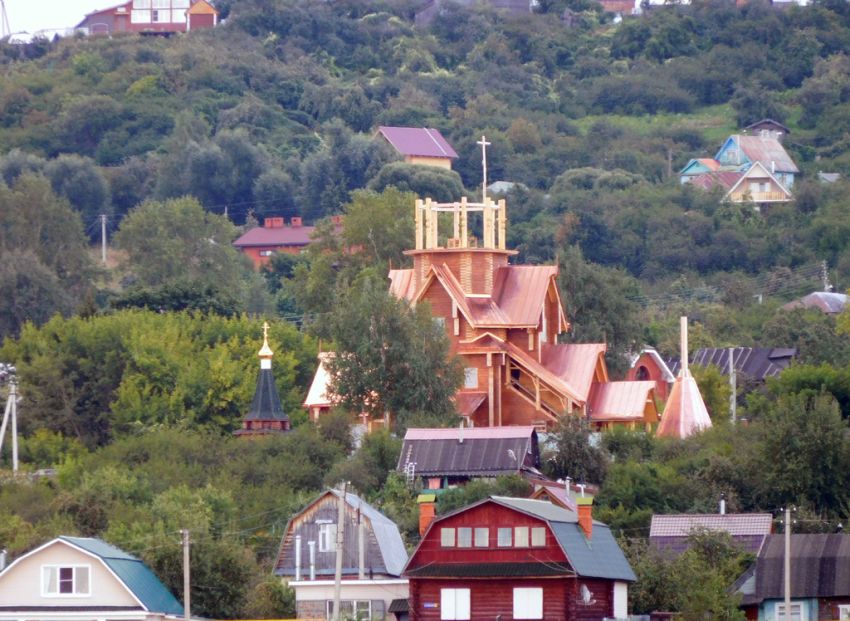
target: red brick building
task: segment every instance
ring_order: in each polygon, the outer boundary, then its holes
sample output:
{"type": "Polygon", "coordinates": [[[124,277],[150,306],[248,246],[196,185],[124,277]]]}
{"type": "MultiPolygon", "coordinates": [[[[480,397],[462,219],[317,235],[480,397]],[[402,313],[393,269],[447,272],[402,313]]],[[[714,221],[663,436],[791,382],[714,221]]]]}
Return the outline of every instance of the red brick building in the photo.
{"type": "Polygon", "coordinates": [[[108,35],[124,32],[134,32],[144,34],[168,34],[196,29],[211,28],[217,25],[219,12],[206,0],[131,0],[127,2],[88,14],[75,28],[93,34],[103,34],[108,35]]]}
{"type": "Polygon", "coordinates": [[[558,336],[569,329],[557,283],[558,267],[550,265],[509,265],[509,258],[517,253],[505,247],[507,217],[505,201],[480,203],[436,203],[428,199],[415,201],[416,248],[405,253],[413,258],[413,268],[389,271],[391,293],[412,303],[428,302],[436,321],[443,323],[453,351],[461,357],[466,370],[464,384],[456,398],[458,410],[473,426],[533,425],[541,429],[550,428],[567,412],[584,416],[599,430],[617,425],[648,429],[659,420],[654,398],[654,382],[609,382],[604,343],[558,343],[558,336]],[[448,234],[448,238],[441,238],[440,219],[448,234]]]}
{"type": "Polygon", "coordinates": [[[592,519],[590,498],[580,498],[578,514],[545,501],[499,497],[493,497],[436,519],[429,526],[402,574],[410,580],[409,613],[412,621],[496,619],[556,619],[570,621],[585,621],[627,617],[628,584],[637,579],[607,526],[592,519]]]}

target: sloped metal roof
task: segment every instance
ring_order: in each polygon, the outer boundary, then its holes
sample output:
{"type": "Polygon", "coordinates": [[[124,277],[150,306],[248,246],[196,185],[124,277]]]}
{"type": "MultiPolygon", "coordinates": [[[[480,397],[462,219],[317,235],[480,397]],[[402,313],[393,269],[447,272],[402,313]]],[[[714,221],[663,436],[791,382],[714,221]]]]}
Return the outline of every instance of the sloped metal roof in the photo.
{"type": "MultiPolygon", "coordinates": [[[[351,493],[346,493],[345,502],[351,509],[358,510],[370,521],[373,530],[388,574],[399,576],[408,560],[408,555],[396,523],[356,495],[351,493]]],[[[330,493],[334,494],[337,498],[341,498],[341,491],[332,489],[330,493]]]]}
{"type": "Polygon", "coordinates": [[[541,364],[550,372],[568,383],[585,402],[588,398],[600,358],[605,352],[607,348],[606,343],[574,343],[554,344],[542,343],[541,348],[541,364]]]}
{"type": "Polygon", "coordinates": [[[781,307],[786,310],[792,310],[796,308],[815,308],[820,310],[825,313],[833,314],[842,312],[848,304],[848,296],[845,294],[832,292],[816,291],[781,307]]]}
{"type": "Polygon", "coordinates": [[[316,227],[304,225],[295,227],[290,226],[278,227],[254,227],[245,233],[232,243],[236,247],[269,246],[307,246],[311,241],[311,236],[316,227]]]}
{"type": "Polygon", "coordinates": [[[280,402],[280,398],[271,369],[260,369],[254,395],[250,409],[244,420],[273,421],[288,421],[289,419],[285,413],[280,402]]]}
{"type": "Polygon", "coordinates": [[[134,595],[149,612],[160,612],[171,615],[183,615],[183,608],[173,595],[141,560],[99,539],[63,536],[59,539],[99,557],[134,595]]]}
{"type": "Polygon", "coordinates": [[[765,136],[736,135],[735,137],[742,152],[753,162],[759,161],[768,171],[799,173],[798,168],[780,142],[776,138],[765,136]]]}
{"type": "Polygon", "coordinates": [[[410,301],[414,298],[417,293],[413,287],[414,279],[413,269],[394,269],[389,271],[388,276],[390,280],[390,293],[397,298],[410,301]]]}
{"type": "Polygon", "coordinates": [[[330,382],[330,376],[326,364],[329,357],[334,354],[331,352],[320,352],[318,355],[318,365],[303,405],[308,408],[313,407],[331,406],[335,402],[329,386],[330,382]]]}
{"type": "Polygon", "coordinates": [[[593,386],[588,403],[588,413],[591,420],[598,421],[643,421],[648,401],[652,399],[656,383],[652,381],[615,381],[617,382],[598,383],[593,386]]]}
{"type": "Polygon", "coordinates": [[[495,273],[493,289],[493,297],[496,303],[508,318],[511,324],[536,326],[538,325],[547,293],[558,271],[557,266],[535,266],[521,265],[501,267],[495,273]]]}
{"type": "MultiPolygon", "coordinates": [[[[780,374],[793,360],[797,353],[796,348],[778,348],[734,347],[733,360],[735,372],[760,380],[780,374]]],[[[723,375],[728,375],[729,348],[700,348],[694,352],[690,364],[703,367],[711,365],[715,365],[723,375]]],[[[666,363],[672,373],[678,373],[682,361],[676,357],[667,359],[666,363]]]]}
{"type": "Polygon", "coordinates": [[[456,159],[458,155],[438,130],[433,128],[395,127],[382,126],[377,130],[400,154],[408,156],[415,156],[456,159]]]}
{"type": "MultiPolygon", "coordinates": [[[[824,597],[850,597],[850,535],[838,534],[791,534],[791,598],[824,597]]],[[[766,539],[755,563],[755,590],[751,597],[757,601],[782,598],[784,585],[784,535],[770,535],[766,539]]]]}
{"type": "Polygon", "coordinates": [[[748,514],[685,514],[653,515],[650,528],[650,538],[664,536],[688,537],[696,529],[703,529],[728,532],[731,536],[756,535],[770,535],[772,528],[772,515],[768,513],[752,513],[748,514]]]}
{"type": "Polygon", "coordinates": [[[656,436],[667,437],[685,438],[695,433],[711,427],[712,423],[696,382],[689,372],[684,377],[681,373],[674,383],[662,414],[660,423],[656,430],[656,436]]]}
{"type": "Polygon", "coordinates": [[[546,501],[493,496],[492,500],[498,503],[535,516],[546,521],[563,549],[571,565],[577,574],[584,577],[593,577],[617,580],[635,581],[636,577],[629,564],[607,525],[594,520],[592,536],[588,539],[579,525],[577,514],[546,501]]]}
{"type": "Polygon", "coordinates": [[[424,476],[494,476],[517,473],[526,468],[538,468],[540,463],[537,435],[534,427],[495,427],[487,428],[407,429],[397,467],[402,472],[410,462],[415,464],[414,474],[424,476]]]}

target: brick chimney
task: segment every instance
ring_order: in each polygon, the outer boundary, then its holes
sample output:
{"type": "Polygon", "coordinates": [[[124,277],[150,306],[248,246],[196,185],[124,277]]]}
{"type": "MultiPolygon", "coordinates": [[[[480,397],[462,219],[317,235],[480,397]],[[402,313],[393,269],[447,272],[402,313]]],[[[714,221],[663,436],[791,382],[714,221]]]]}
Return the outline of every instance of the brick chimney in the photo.
{"type": "Polygon", "coordinates": [[[290,226],[294,228],[301,227],[302,225],[302,218],[300,217],[292,217],[290,226]]]}
{"type": "Polygon", "coordinates": [[[578,512],[578,523],[588,540],[592,538],[593,523],[592,512],[593,497],[591,497],[579,496],[576,501],[578,512]]]}
{"type": "Polygon", "coordinates": [[[284,225],[284,218],[280,217],[268,217],[264,219],[264,228],[282,228],[284,225]]]}
{"type": "Polygon", "coordinates": [[[436,494],[421,494],[417,499],[419,506],[419,530],[420,536],[423,536],[426,531],[435,517],[436,499],[436,494]]]}

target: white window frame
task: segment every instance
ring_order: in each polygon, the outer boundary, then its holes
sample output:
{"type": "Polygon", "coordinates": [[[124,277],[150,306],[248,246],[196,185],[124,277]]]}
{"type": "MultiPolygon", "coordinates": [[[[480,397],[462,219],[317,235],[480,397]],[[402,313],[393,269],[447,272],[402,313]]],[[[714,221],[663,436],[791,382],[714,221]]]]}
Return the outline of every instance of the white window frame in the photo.
{"type": "MultiPolygon", "coordinates": [[[[368,621],[372,619],[372,615],[371,600],[340,600],[340,609],[341,613],[340,618],[345,619],[354,619],[358,621],[368,621]],[[365,605],[367,610],[363,612],[358,612],[358,606],[365,605]]],[[[326,600],[326,619],[331,619],[333,611],[333,600],[326,600]]]]}
{"type": "Polygon", "coordinates": [[[318,548],[318,552],[330,552],[335,550],[337,533],[337,525],[334,523],[319,523],[318,548]]]}
{"type": "Polygon", "coordinates": [[[478,371],[477,367],[466,367],[464,370],[464,388],[469,389],[477,389],[479,385],[478,382],[478,371]]]}
{"type": "Polygon", "coordinates": [[[850,621],[850,604],[842,604],[838,606],[838,621],[850,621]]]}
{"type": "Polygon", "coordinates": [[[259,252],[259,256],[262,257],[269,257],[273,255],[274,254],[274,250],[260,250],[259,252]]]}
{"type": "Polygon", "coordinates": [[[131,12],[131,23],[151,23],[151,11],[147,9],[137,10],[139,9],[133,9],[131,12]]]}
{"type": "Polygon", "coordinates": [[[457,547],[462,548],[473,548],[473,527],[458,527],[457,532],[457,547]]]}
{"type": "Polygon", "coordinates": [[[440,591],[440,619],[443,621],[467,621],[471,619],[471,597],[469,588],[442,588],[440,591]]]}
{"type": "Polygon", "coordinates": [[[514,547],[524,548],[529,547],[529,528],[526,526],[515,526],[514,529],[514,547]]]}
{"type": "Polygon", "coordinates": [[[441,529],[441,547],[456,547],[456,533],[455,528],[449,528],[445,527],[441,529]]]}
{"type": "Polygon", "coordinates": [[[513,590],[513,619],[543,619],[543,587],[515,587],[513,590]]]}
{"type": "Polygon", "coordinates": [[[501,547],[504,548],[513,546],[513,527],[499,527],[497,530],[497,547],[501,547]],[[505,535],[507,536],[507,540],[505,542],[505,535]]]}
{"type": "Polygon", "coordinates": [[[473,534],[473,547],[484,548],[489,547],[489,527],[475,527],[473,534]]]}
{"type": "Polygon", "coordinates": [[[91,564],[48,564],[41,567],[41,593],[42,597],[53,598],[79,598],[91,596],[92,580],[91,564]],[[61,593],[59,572],[63,569],[72,569],[73,574],[72,581],[72,593],[61,593]],[[78,571],[83,569],[86,571],[88,580],[87,591],[82,593],[77,590],[78,580],[78,571]],[[56,571],[56,591],[51,593],[48,589],[49,579],[46,573],[49,571],[56,571]]]}
{"type": "Polygon", "coordinates": [[[436,325],[443,329],[445,328],[446,322],[446,318],[441,316],[435,316],[437,317],[433,317],[433,320],[436,325]]]}
{"type": "MultiPolygon", "coordinates": [[[[802,602],[792,600],[790,605],[791,609],[791,621],[797,620],[802,621],[807,621],[806,608],[802,602]],[[799,613],[795,612],[799,609],[799,613]]],[[[784,602],[777,602],[774,609],[775,621],[787,621],[787,618],[785,614],[785,606],[784,602]]]]}
{"type": "Polygon", "coordinates": [[[530,530],[530,547],[545,547],[546,543],[546,527],[532,527],[530,530]]]}

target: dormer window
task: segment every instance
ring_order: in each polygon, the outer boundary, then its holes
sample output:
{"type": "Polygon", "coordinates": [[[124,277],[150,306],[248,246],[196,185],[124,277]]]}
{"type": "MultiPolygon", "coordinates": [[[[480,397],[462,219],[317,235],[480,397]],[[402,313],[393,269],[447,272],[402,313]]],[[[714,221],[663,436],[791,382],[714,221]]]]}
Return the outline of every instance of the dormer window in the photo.
{"type": "Polygon", "coordinates": [[[83,597],[91,595],[90,574],[90,565],[71,565],[67,566],[47,565],[42,567],[42,595],[48,597],[83,597]]]}

